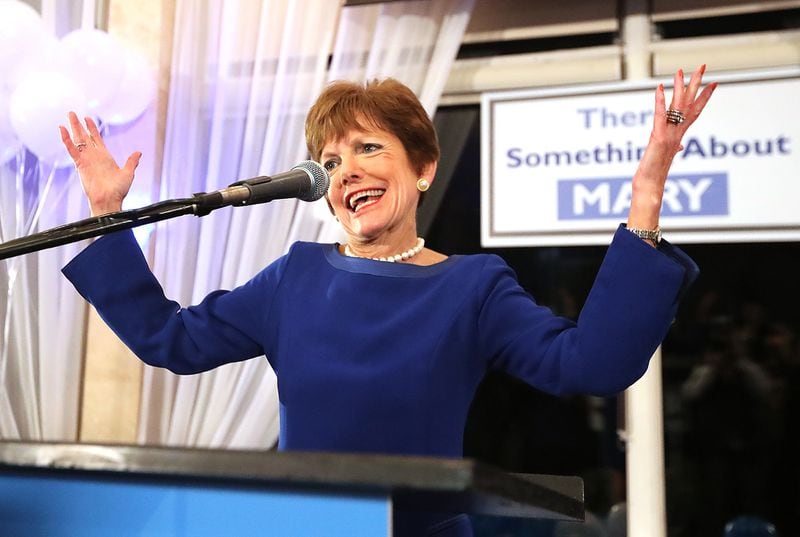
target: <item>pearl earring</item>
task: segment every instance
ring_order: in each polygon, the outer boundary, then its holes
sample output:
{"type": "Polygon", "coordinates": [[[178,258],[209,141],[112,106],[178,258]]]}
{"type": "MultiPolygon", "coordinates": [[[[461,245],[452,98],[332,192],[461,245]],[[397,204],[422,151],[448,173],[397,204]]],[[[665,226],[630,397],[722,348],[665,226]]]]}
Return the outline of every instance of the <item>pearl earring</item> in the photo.
{"type": "Polygon", "coordinates": [[[427,191],[430,187],[430,183],[424,178],[420,178],[417,182],[416,184],[416,188],[421,192],[423,192],[427,191]]]}

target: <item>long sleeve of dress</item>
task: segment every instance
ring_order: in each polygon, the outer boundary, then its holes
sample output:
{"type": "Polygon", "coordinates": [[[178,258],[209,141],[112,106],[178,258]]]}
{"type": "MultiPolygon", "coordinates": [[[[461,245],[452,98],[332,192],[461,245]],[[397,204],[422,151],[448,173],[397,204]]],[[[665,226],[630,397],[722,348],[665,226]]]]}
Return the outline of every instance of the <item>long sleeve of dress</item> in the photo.
{"type": "Polygon", "coordinates": [[[539,305],[520,286],[511,268],[499,257],[490,255],[456,256],[431,267],[384,263],[340,256],[334,245],[295,244],[291,252],[233,291],[213,291],[198,305],[185,308],[166,298],[129,231],[114,234],[97,241],[64,268],[64,273],[128,346],[146,363],[184,374],[198,372],[265,353],[281,379],[282,401],[292,401],[294,409],[311,392],[309,411],[319,413],[321,395],[363,396],[363,404],[349,401],[342,407],[363,408],[395,391],[394,398],[416,406],[432,393],[463,402],[459,411],[466,409],[486,369],[501,369],[547,392],[609,394],[624,390],[644,373],[653,352],[664,338],[675,315],[678,302],[699,270],[683,252],[664,241],[657,250],[621,227],[614,236],[577,323],[554,315],[548,308],[539,305]],[[349,390],[335,389],[349,382],[354,384],[349,390]]]}
{"type": "Polygon", "coordinates": [[[197,305],[184,308],[166,298],[129,231],[117,233],[97,241],[65,267],[64,273],[127,345],[146,363],[186,374],[199,372],[226,363],[266,354],[278,377],[281,412],[280,449],[350,451],[458,456],[462,453],[464,424],[476,390],[487,369],[501,369],[549,393],[615,393],[629,386],[646,370],[649,359],[671,325],[679,299],[698,271],[694,263],[679,250],[664,242],[658,250],[621,228],[612,241],[577,323],[555,316],[521,288],[513,272],[499,256],[487,255],[453,256],[432,266],[382,262],[343,256],[333,244],[295,243],[288,254],[233,291],[215,291],[197,305]]]}
{"type": "Polygon", "coordinates": [[[270,266],[244,285],[232,291],[217,291],[210,293],[199,305],[181,309],[179,304],[166,298],[161,287],[150,270],[130,231],[109,234],[93,243],[61,270],[90,303],[98,305],[98,313],[132,351],[148,364],[167,368],[176,373],[189,374],[209,370],[222,364],[250,358],[264,354],[263,341],[268,323],[271,298],[265,291],[276,289],[282,272],[280,262],[270,266]],[[250,292],[256,285],[261,293],[250,292]]]}
{"type": "Polygon", "coordinates": [[[680,250],[663,241],[657,250],[621,227],[615,235],[578,319],[577,323],[553,315],[547,308],[535,306],[531,297],[519,286],[513,273],[500,258],[492,258],[483,271],[492,276],[485,281],[484,301],[479,318],[480,341],[484,345],[483,354],[488,357],[490,366],[526,380],[549,393],[589,393],[601,395],[616,393],[628,387],[646,371],[650,357],[664,338],[675,315],[679,300],[699,272],[694,262],[680,250]]]}

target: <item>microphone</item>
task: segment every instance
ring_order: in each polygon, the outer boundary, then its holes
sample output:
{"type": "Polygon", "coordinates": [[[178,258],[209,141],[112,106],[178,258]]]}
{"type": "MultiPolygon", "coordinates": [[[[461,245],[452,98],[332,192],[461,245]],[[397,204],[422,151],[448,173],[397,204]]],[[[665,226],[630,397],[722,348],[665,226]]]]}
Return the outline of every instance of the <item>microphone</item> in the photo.
{"type": "Polygon", "coordinates": [[[104,234],[113,231],[122,230],[187,214],[205,216],[215,209],[231,205],[241,206],[268,202],[275,199],[296,198],[305,201],[319,200],[327,191],[330,181],[329,175],[321,165],[312,161],[303,161],[289,171],[271,176],[260,176],[234,183],[227,188],[208,193],[198,193],[189,198],[164,201],[137,209],[116,212],[93,217],[47,230],[0,244],[0,260],[104,234]]]}
{"type": "Polygon", "coordinates": [[[289,171],[270,176],[261,176],[235,182],[226,188],[208,193],[195,194],[193,199],[201,210],[211,210],[229,205],[242,206],[264,203],[277,199],[297,198],[303,201],[315,201],[319,199],[327,192],[330,181],[328,173],[320,164],[310,160],[299,163],[289,171]]]}

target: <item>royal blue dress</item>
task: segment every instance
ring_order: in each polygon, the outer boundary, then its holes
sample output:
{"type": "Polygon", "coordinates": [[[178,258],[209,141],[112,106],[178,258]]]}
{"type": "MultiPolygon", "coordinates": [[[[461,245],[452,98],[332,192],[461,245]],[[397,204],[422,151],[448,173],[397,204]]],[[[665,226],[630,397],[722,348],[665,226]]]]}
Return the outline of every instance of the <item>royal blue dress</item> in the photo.
{"type": "MultiPolygon", "coordinates": [[[[487,370],[500,369],[552,394],[614,394],[628,387],[645,372],[650,357],[667,333],[682,294],[699,272],[692,259],[664,240],[657,250],[620,226],[613,239],[577,323],[556,316],[533,300],[519,285],[512,270],[496,255],[452,256],[433,266],[388,263],[342,256],[333,244],[297,243],[284,255],[237,289],[211,292],[200,304],[184,308],[165,297],[129,230],[98,239],[64,268],[64,273],[127,345],[145,362],[181,374],[195,374],[228,363],[266,355],[278,378],[281,423],[278,448],[289,450],[312,450],[462,457],[464,424],[476,389],[487,370]]],[[[465,524],[455,523],[453,532],[436,535],[466,535],[465,524]]]]}

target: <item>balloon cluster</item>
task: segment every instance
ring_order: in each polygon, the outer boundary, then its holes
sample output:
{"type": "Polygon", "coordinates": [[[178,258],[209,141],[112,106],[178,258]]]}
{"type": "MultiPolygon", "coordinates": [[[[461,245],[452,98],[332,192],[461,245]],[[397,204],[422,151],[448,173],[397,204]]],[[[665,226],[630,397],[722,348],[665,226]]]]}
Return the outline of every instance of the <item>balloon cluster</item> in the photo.
{"type": "Polygon", "coordinates": [[[31,7],[17,0],[0,0],[0,166],[17,153],[22,144],[42,160],[57,165],[69,163],[56,127],[64,123],[68,110],[75,110],[80,117],[91,115],[110,125],[120,125],[133,121],[147,109],[155,93],[155,83],[152,71],[143,57],[125,49],[106,32],[93,29],[76,30],[58,39],[48,32],[39,14],[31,7]]]}

